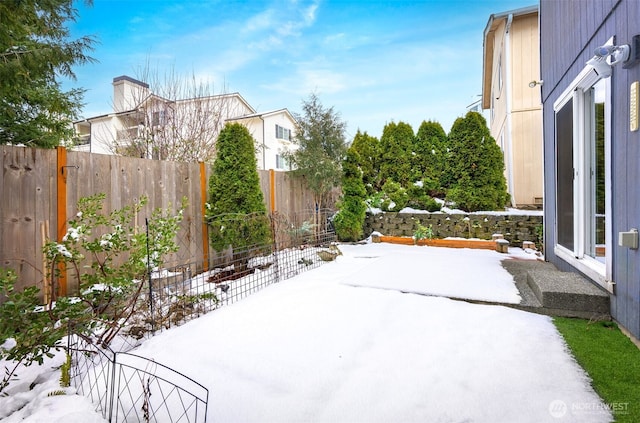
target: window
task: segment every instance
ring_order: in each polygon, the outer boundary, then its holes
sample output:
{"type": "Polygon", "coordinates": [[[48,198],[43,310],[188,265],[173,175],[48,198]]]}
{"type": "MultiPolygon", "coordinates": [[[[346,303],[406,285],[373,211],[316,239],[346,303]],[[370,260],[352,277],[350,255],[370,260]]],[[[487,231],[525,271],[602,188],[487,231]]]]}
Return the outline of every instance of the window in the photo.
{"type": "Polygon", "coordinates": [[[603,285],[611,276],[611,236],[610,219],[611,213],[610,178],[610,130],[611,92],[609,79],[602,79],[588,66],[565,91],[554,105],[555,117],[556,169],[556,237],[555,253],[603,285]]]}
{"type": "Polygon", "coordinates": [[[283,170],[289,170],[289,167],[288,162],[286,158],[280,154],[276,154],[276,169],[283,170]]]}
{"type": "Polygon", "coordinates": [[[276,137],[277,139],[281,139],[289,141],[291,132],[290,130],[282,127],[278,125],[276,125],[276,137]]]}
{"type": "Polygon", "coordinates": [[[160,111],[156,111],[152,113],[152,126],[160,126],[165,125],[166,121],[166,117],[164,109],[160,111]]]}

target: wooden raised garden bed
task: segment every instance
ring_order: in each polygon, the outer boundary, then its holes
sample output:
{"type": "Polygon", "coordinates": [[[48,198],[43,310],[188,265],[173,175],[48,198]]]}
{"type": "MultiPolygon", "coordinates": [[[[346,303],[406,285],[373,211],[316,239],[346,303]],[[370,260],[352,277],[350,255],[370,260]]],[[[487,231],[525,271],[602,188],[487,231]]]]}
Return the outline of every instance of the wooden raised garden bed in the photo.
{"type": "Polygon", "coordinates": [[[383,242],[396,244],[409,245],[428,246],[454,248],[486,249],[491,250],[498,250],[497,243],[495,240],[462,239],[453,238],[449,239],[423,239],[416,241],[411,237],[385,236],[373,236],[373,242],[383,242]]]}

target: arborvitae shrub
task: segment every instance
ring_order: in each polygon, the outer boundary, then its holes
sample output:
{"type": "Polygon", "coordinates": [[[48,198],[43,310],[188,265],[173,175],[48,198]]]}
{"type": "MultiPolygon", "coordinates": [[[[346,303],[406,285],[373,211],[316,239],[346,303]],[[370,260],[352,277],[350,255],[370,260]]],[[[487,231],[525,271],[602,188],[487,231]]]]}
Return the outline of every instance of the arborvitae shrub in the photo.
{"type": "Polygon", "coordinates": [[[400,183],[402,186],[406,186],[413,180],[412,173],[413,160],[414,136],[413,130],[409,124],[402,122],[397,123],[391,122],[384,127],[382,136],[380,140],[380,169],[378,186],[383,185],[389,180],[400,183]]]}
{"type": "Polygon", "coordinates": [[[459,118],[454,122],[449,137],[450,157],[448,161],[448,177],[451,182],[451,186],[447,193],[447,199],[455,203],[456,207],[466,211],[493,210],[499,210],[504,208],[509,198],[506,187],[503,156],[499,147],[490,134],[484,118],[478,112],[468,112],[464,118],[459,118]]]}
{"type": "Polygon", "coordinates": [[[421,179],[425,181],[430,181],[429,185],[429,189],[435,191],[440,190],[440,179],[445,168],[447,149],[447,136],[440,123],[432,121],[423,121],[419,128],[415,138],[414,157],[414,173],[417,179],[421,179]]]}
{"type": "Polygon", "coordinates": [[[363,133],[358,131],[354,138],[350,147],[356,154],[357,152],[358,166],[362,173],[362,180],[369,196],[375,192],[375,186],[378,178],[379,170],[379,141],[378,139],[367,134],[367,132],[363,133]]]}
{"type": "Polygon", "coordinates": [[[420,210],[425,210],[431,212],[439,211],[441,209],[441,205],[437,202],[429,195],[430,189],[423,185],[412,184],[407,190],[407,192],[409,199],[407,203],[407,207],[409,207],[420,210]]]}
{"type": "Polygon", "coordinates": [[[255,246],[263,246],[271,241],[271,232],[260,184],[254,147],[255,141],[245,126],[235,123],[226,125],[220,133],[217,142],[217,153],[209,183],[209,194],[210,200],[208,214],[210,229],[211,244],[217,252],[233,246],[234,260],[241,268],[246,265],[250,255],[247,250],[255,246]],[[232,215],[250,215],[250,218],[237,218],[232,215]]]}
{"type": "Polygon", "coordinates": [[[383,185],[383,191],[385,195],[384,199],[382,203],[381,207],[383,211],[398,211],[406,207],[409,197],[406,190],[399,183],[389,180],[383,185]]]}
{"type": "Polygon", "coordinates": [[[366,192],[364,184],[362,180],[362,173],[358,165],[358,154],[350,147],[342,166],[343,173],[342,180],[342,185],[343,197],[339,204],[339,211],[334,220],[334,226],[339,240],[344,241],[356,241],[362,238],[366,211],[366,207],[365,200],[366,192]]]}

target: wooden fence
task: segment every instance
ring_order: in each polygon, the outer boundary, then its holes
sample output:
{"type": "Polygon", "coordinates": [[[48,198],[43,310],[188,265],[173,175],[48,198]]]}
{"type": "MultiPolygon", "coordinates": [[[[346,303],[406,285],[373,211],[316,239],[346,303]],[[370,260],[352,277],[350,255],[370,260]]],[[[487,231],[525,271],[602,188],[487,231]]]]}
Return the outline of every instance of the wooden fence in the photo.
{"type": "MultiPolygon", "coordinates": [[[[77,203],[80,198],[100,193],[106,194],[104,211],[108,212],[133,203],[144,195],[149,201],[141,214],[142,224],[154,209],[180,205],[183,196],[187,198],[188,204],[177,238],[181,249],[170,260],[174,263],[201,262],[206,269],[213,257],[209,254],[207,229],[204,218],[210,168],[203,163],[168,162],[83,152],[68,151],[62,147],[55,149],[40,149],[9,146],[1,146],[0,203],[0,267],[14,269],[18,276],[17,289],[35,285],[43,290],[45,267],[42,248],[46,240],[60,240],[66,232],[66,222],[77,214],[77,203]]],[[[303,181],[286,172],[259,171],[262,189],[268,210],[290,215],[315,208],[313,197],[303,181]]],[[[60,293],[74,292],[77,288],[70,279],[69,286],[61,280],[60,293]]]]}

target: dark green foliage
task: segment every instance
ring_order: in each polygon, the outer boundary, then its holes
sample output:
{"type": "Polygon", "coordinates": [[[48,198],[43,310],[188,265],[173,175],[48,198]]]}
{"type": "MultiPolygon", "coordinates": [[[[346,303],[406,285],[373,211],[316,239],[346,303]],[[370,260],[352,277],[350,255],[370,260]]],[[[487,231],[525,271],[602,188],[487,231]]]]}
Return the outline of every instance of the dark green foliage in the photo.
{"type": "Polygon", "coordinates": [[[375,185],[378,178],[379,170],[379,146],[380,142],[377,138],[370,136],[365,132],[364,134],[358,131],[353,140],[350,148],[358,154],[358,165],[362,172],[362,180],[369,195],[373,194],[375,191],[375,185]]]}
{"type": "Polygon", "coordinates": [[[440,180],[445,169],[446,158],[447,154],[447,136],[440,123],[433,121],[423,121],[416,135],[414,151],[415,151],[413,171],[416,176],[415,180],[422,180],[427,188],[432,192],[439,191],[440,187],[440,180]]]}
{"type": "Polygon", "coordinates": [[[341,165],[347,149],[344,132],[347,124],[341,120],[340,115],[331,108],[325,109],[316,95],[312,93],[308,100],[302,102],[303,115],[296,115],[297,123],[295,141],[298,145],[298,149],[288,156],[289,161],[294,169],[294,174],[304,177],[308,186],[314,194],[317,205],[322,208],[327,195],[331,190],[339,185],[342,176],[341,165]]]}
{"type": "Polygon", "coordinates": [[[352,145],[347,151],[347,154],[342,166],[343,173],[342,178],[342,188],[343,196],[339,206],[339,211],[334,220],[335,229],[339,240],[344,241],[356,241],[362,238],[366,209],[365,199],[366,193],[365,187],[362,178],[362,172],[358,166],[359,160],[358,154],[352,145]]]}
{"type": "Polygon", "coordinates": [[[578,319],[555,317],[554,323],[565,340],[577,362],[588,374],[594,389],[602,399],[604,403],[610,405],[616,422],[621,423],[640,421],[640,383],[640,350],[620,330],[615,323],[610,321],[596,322],[578,319]]]}
{"type": "Polygon", "coordinates": [[[451,186],[447,194],[448,200],[454,202],[458,208],[466,211],[495,210],[503,209],[507,203],[509,197],[507,192],[504,171],[503,155],[495,140],[491,137],[484,118],[478,112],[468,112],[464,118],[459,118],[454,122],[449,137],[450,158],[447,172],[451,182],[451,186]]]}
{"type": "Polygon", "coordinates": [[[429,194],[430,191],[428,187],[424,186],[420,186],[415,184],[411,184],[407,190],[407,192],[409,199],[406,206],[416,209],[421,210],[425,210],[431,212],[439,211],[441,209],[441,205],[432,198],[429,194]]]}
{"type": "Polygon", "coordinates": [[[402,122],[397,123],[391,122],[384,127],[382,136],[380,140],[380,168],[378,187],[382,186],[389,180],[395,181],[402,186],[406,186],[413,181],[414,174],[412,173],[413,161],[414,135],[413,130],[409,124],[402,122]]]}
{"type": "Polygon", "coordinates": [[[70,123],[77,117],[81,104],[83,90],[75,89],[66,92],[61,89],[59,77],[75,78],[72,67],[94,61],[84,53],[91,49],[95,41],[90,36],[70,41],[68,23],[76,21],[77,13],[72,0],[9,0],[0,2],[0,144],[21,143],[31,146],[48,147],[58,145],[61,139],[71,139],[72,131],[70,123]]]}
{"type": "Polygon", "coordinates": [[[46,356],[53,357],[51,350],[62,347],[61,339],[67,334],[67,328],[63,325],[53,326],[49,313],[39,307],[38,287],[28,287],[21,291],[15,291],[14,286],[16,275],[11,271],[0,268],[0,298],[6,299],[0,305],[0,345],[10,338],[15,339],[15,346],[10,349],[0,349],[0,360],[15,361],[14,367],[3,369],[3,376],[0,380],[0,393],[15,376],[15,371],[20,364],[28,366],[34,363],[42,364],[46,356]]]}
{"type": "Polygon", "coordinates": [[[384,197],[381,206],[382,211],[398,211],[406,207],[409,200],[409,196],[406,189],[396,182],[391,180],[387,180],[383,187],[384,197]]]}
{"type": "Polygon", "coordinates": [[[249,257],[245,250],[255,246],[262,246],[270,242],[271,233],[258,173],[254,147],[255,141],[245,126],[236,123],[226,125],[219,135],[217,143],[217,156],[214,162],[209,184],[209,209],[207,214],[210,225],[211,244],[215,250],[220,251],[233,246],[235,260],[240,259],[244,265],[249,257]]]}

